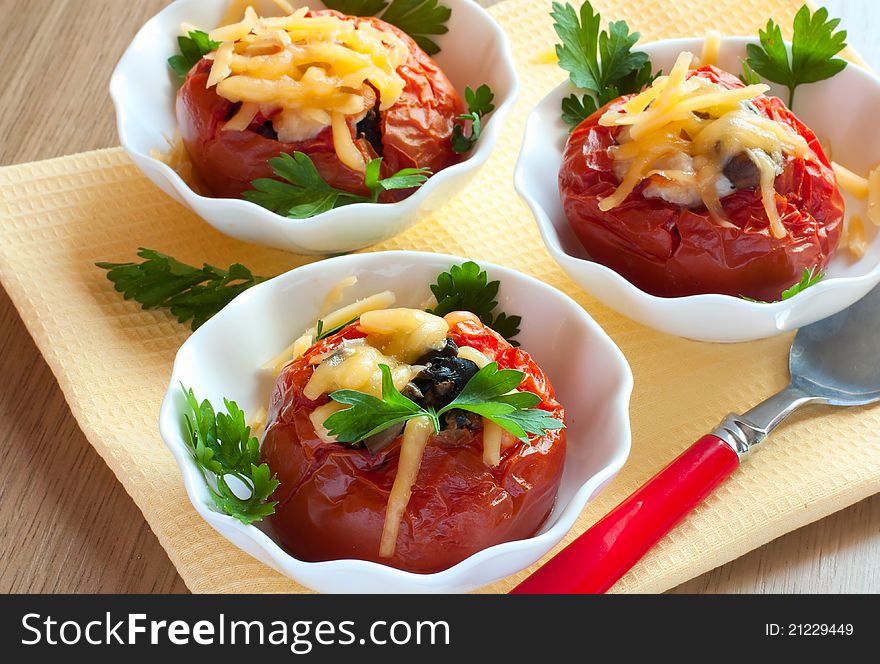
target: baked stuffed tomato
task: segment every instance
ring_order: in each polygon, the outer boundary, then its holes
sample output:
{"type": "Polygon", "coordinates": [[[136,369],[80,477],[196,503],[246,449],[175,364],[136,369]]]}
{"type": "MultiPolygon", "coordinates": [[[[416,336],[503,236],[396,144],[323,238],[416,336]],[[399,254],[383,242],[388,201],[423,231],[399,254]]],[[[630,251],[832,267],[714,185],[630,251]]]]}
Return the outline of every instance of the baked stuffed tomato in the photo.
{"type": "Polygon", "coordinates": [[[617,98],[579,124],[568,139],[559,176],[559,190],[567,220],[592,259],[611,268],[644,291],[659,296],[682,296],[703,293],[718,293],[772,301],[801,278],[805,269],[823,270],[838,244],[843,227],[844,205],[831,165],[814,133],[777,98],[763,95],[769,88],[764,85],[745,85],[736,77],[711,65],[690,71],[691,54],[683,52],[668,76],[659,77],[643,93],[617,98]]]}
{"type": "MultiPolygon", "coordinates": [[[[301,153],[311,159],[319,175],[330,186],[362,197],[372,193],[364,183],[367,164],[381,156],[380,177],[386,178],[405,169],[422,169],[427,176],[458,162],[463,156],[453,149],[453,132],[465,105],[442,69],[405,32],[377,18],[348,16],[332,10],[311,11],[304,7],[287,17],[261,18],[250,8],[241,22],[219,28],[209,34],[215,48],[190,70],[177,96],[176,112],[181,138],[192,163],[193,178],[208,195],[235,198],[253,189],[253,182],[279,173],[268,162],[282,155],[301,153]]],[[[380,201],[396,200],[413,192],[412,188],[384,191],[380,201]]]]}
{"type": "Polygon", "coordinates": [[[447,569],[485,547],[534,535],[554,506],[565,458],[563,411],[545,374],[526,352],[514,347],[470,312],[454,312],[442,317],[414,309],[386,309],[365,312],[355,321],[301,351],[314,337],[314,330],[294,345],[296,357],[281,370],[272,394],[261,455],[281,483],[272,498],[278,501],[271,523],[283,546],[301,560],[363,559],[425,574],[447,569]]]}

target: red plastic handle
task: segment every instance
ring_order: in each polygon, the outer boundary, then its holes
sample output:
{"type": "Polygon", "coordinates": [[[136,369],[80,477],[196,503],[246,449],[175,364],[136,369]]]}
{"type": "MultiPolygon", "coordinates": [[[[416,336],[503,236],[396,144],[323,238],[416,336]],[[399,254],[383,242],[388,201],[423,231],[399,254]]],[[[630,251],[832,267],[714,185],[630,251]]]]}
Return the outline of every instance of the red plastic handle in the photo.
{"type": "Polygon", "coordinates": [[[604,593],[637,562],[653,546],[739,466],[739,459],[734,450],[717,436],[707,435],[700,439],[650,480],[513,590],[514,594],[604,593]]]}

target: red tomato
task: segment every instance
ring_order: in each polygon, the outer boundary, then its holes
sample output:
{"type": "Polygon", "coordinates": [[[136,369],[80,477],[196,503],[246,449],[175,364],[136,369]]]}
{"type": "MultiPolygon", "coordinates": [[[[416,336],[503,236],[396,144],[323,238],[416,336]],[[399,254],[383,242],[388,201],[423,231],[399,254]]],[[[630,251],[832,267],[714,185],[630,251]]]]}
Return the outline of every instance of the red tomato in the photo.
{"type": "MultiPolygon", "coordinates": [[[[215,88],[206,88],[212,61],[202,59],[189,73],[177,96],[176,113],[181,135],[201,185],[213,196],[235,198],[251,188],[252,180],[274,176],[267,161],[284,153],[303,152],[311,157],[323,178],[334,187],[361,194],[367,193],[363,183],[363,174],[344,166],[335,155],[329,126],[312,139],[294,143],[284,143],[256,132],[268,120],[260,114],[246,131],[222,131],[223,124],[234,114],[235,105],[217,94],[215,88]]],[[[386,177],[404,168],[421,167],[437,172],[459,161],[462,157],[451,150],[451,137],[456,118],[465,111],[462,100],[442,70],[410,37],[394,26],[374,17],[349,17],[337,12],[321,10],[310,15],[333,14],[352,21],[369,23],[377,29],[392,33],[409,46],[409,59],[396,70],[406,83],[397,103],[379,114],[382,149],[382,176],[386,177]]],[[[355,127],[350,127],[356,146],[368,161],[378,156],[372,145],[363,137],[355,137],[355,127]]],[[[395,192],[387,198],[394,200],[409,195],[412,190],[395,192]]]]}
{"type": "MultiPolygon", "coordinates": [[[[401,526],[393,558],[383,559],[378,556],[388,497],[396,475],[401,437],[377,454],[339,444],[325,444],[318,439],[307,415],[330,398],[311,401],[302,392],[314,369],[309,360],[338,346],[343,339],[363,337],[354,324],[318,344],[283,370],[275,385],[261,454],[281,483],[272,499],[279,501],[270,522],[285,548],[301,560],[316,561],[350,558],[368,560],[419,573],[438,572],[489,546],[534,535],[552,509],[560,481],[565,454],[565,430],[552,431],[541,437],[532,437],[530,446],[518,442],[503,452],[501,464],[495,469],[483,463],[481,435],[467,432],[453,443],[441,433],[429,441],[401,526]]],[[[515,368],[525,373],[522,388],[542,397],[541,407],[562,421],[564,413],[547,378],[530,357],[479,323],[464,321],[453,326],[449,335],[457,344],[474,346],[499,363],[500,368],[515,368]]]]}
{"type": "MultiPolygon", "coordinates": [[[[597,121],[608,108],[625,103],[629,96],[613,101],[579,124],[568,140],[559,177],[560,194],[568,221],[592,259],[613,269],[641,289],[658,296],[681,296],[702,293],[720,293],[771,301],[779,299],[781,292],[800,280],[805,267],[825,268],[839,241],[842,230],[844,204],[828,159],[815,135],[778,98],[761,96],[750,101],[762,114],[787,125],[806,139],[818,159],[786,158],[782,173],[775,179],[776,204],[788,236],[778,239],[771,236],[759,189],[741,189],[722,199],[723,209],[735,228],[723,227],[711,219],[705,208],[689,209],[660,200],[643,198],[640,186],[619,206],[603,213],[598,207],[598,201],[612,193],[618,185],[607,150],[613,145],[619,129],[600,126],[597,121]]],[[[737,77],[709,65],[689,73],[730,88],[744,87],[737,77]]]]}

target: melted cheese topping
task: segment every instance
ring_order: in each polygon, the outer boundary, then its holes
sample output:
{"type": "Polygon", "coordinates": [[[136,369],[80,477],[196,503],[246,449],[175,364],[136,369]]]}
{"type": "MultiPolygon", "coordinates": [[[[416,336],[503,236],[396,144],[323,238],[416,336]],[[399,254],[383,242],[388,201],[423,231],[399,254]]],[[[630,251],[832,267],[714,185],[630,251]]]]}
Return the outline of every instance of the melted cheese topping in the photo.
{"type": "MultiPolygon", "coordinates": [[[[759,187],[772,234],[779,239],[787,234],[777,210],[774,182],[786,155],[802,158],[814,155],[806,141],[787,126],[763,116],[748,104],[748,100],[765,93],[770,88],[762,84],[727,90],[700,77],[686,78],[693,56],[685,52],[680,55],[668,76],[658,77],[650,87],[618,108],[607,111],[600,119],[600,125],[622,127],[617,145],[609,149],[620,181],[616,191],[599,202],[600,209],[607,211],[621,204],[643,180],[652,179],[643,195],[687,206],[703,204],[719,225],[732,226],[725,218],[721,197],[733,191],[733,185],[724,174],[724,167],[735,156],[745,154],[759,172],[759,187]],[[668,169],[664,167],[673,157],[676,168],[668,169]]],[[[711,40],[707,38],[708,56],[712,55],[711,40]]]]}
{"type": "Polygon", "coordinates": [[[364,171],[365,162],[353,139],[353,127],[378,101],[380,110],[389,109],[399,98],[406,83],[397,71],[409,55],[407,46],[396,36],[365,24],[330,16],[306,16],[309,8],[302,8],[284,17],[260,17],[252,7],[247,7],[242,20],[211,30],[210,38],[222,44],[210,57],[213,61],[207,87],[216,86],[217,94],[234,103],[242,103],[242,108],[223,129],[240,131],[248,126],[258,111],[272,120],[281,142],[293,142],[312,137],[327,127],[332,127],[334,147],[341,162],[353,170],[364,171]]]}
{"type": "Polygon", "coordinates": [[[367,343],[403,362],[413,362],[430,351],[442,349],[446,342],[449,325],[444,319],[421,310],[400,308],[371,311],[361,316],[359,330],[367,334],[367,343]]]}
{"type": "Polygon", "coordinates": [[[387,365],[391,371],[393,382],[397,389],[401,390],[421,371],[423,367],[402,362],[395,357],[384,353],[361,339],[346,341],[336,350],[321,360],[302,392],[308,399],[315,400],[321,396],[337,390],[346,389],[358,391],[378,397],[382,396],[380,364],[387,365]]]}

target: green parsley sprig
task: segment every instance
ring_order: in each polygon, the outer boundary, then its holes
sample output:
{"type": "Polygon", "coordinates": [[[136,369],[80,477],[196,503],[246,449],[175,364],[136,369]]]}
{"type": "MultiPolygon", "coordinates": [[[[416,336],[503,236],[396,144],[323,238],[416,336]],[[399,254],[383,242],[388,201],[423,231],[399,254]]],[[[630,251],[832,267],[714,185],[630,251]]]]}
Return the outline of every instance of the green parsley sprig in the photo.
{"type": "Polygon", "coordinates": [[[564,428],[564,424],[544,410],[535,408],[542,400],[536,394],[529,392],[510,393],[522,383],[524,372],[511,369],[498,370],[498,364],[493,362],[480,369],[467,383],[460,394],[449,404],[438,410],[422,407],[401,394],[394,385],[388,365],[379,365],[382,375],[382,399],[355,390],[338,390],[330,394],[331,399],[349,407],[330,416],[323,425],[339,443],[354,444],[393,426],[418,417],[428,417],[437,433],[441,430],[440,417],[454,409],[466,410],[490,420],[525,443],[529,442],[529,435],[544,435],[547,431],[564,428]]]}
{"type": "Polygon", "coordinates": [[[325,330],[325,325],[323,320],[319,319],[316,325],[315,342],[325,339],[339,332],[357,320],[359,319],[355,317],[337,326],[325,330]]]}
{"type": "Polygon", "coordinates": [[[760,46],[755,44],[747,44],[748,65],[757,73],[767,79],[785,86],[789,92],[788,106],[792,107],[796,88],[800,85],[827,79],[846,68],[846,61],[835,57],[846,45],[846,30],[835,31],[841,19],[829,19],[828,11],[822,6],[812,13],[806,4],[799,9],[794,18],[792,43],[790,60],[779,25],[770,18],[765,29],[759,31],[760,46]]]}
{"type": "MultiPolygon", "coordinates": [[[[787,300],[815,285],[825,278],[826,273],[820,270],[815,265],[804,269],[801,280],[782,292],[779,300],[773,302],[778,302],[787,300]]],[[[741,298],[756,303],[767,304],[774,303],[754,299],[746,297],[741,298]]]]}
{"type": "Polygon", "coordinates": [[[142,248],[138,252],[138,256],[147,260],[140,263],[121,263],[99,262],[95,266],[107,270],[107,277],[126,300],[133,299],[141,304],[143,309],[168,308],[181,324],[191,320],[191,328],[195,330],[243,291],[266,279],[255,275],[247,267],[237,263],[225,270],[206,264],[198,268],[183,263],[167,255],[154,250],[142,248]]]}
{"type": "Polygon", "coordinates": [[[747,60],[740,59],[742,71],[739,78],[746,86],[761,83],[760,77],[758,75],[752,68],[747,60]]]}
{"type": "MultiPolygon", "coordinates": [[[[137,255],[146,260],[141,263],[118,263],[100,262],[95,265],[108,271],[107,277],[124,297],[139,302],[144,309],[169,308],[181,324],[191,320],[191,328],[195,330],[243,291],[267,279],[254,274],[242,264],[233,264],[226,271],[204,263],[202,268],[193,267],[155,250],[141,248],[137,255]]],[[[513,338],[520,330],[521,317],[496,311],[500,281],[489,282],[487,274],[474,262],[468,261],[438,275],[437,282],[430,287],[437,301],[436,305],[427,311],[441,317],[453,311],[467,310],[478,316],[482,322],[503,336],[513,345],[519,345],[513,338]]],[[[317,322],[316,341],[332,336],[356,319],[330,329],[324,329],[323,320],[317,322]]]]}
{"type": "Polygon", "coordinates": [[[781,297],[783,301],[789,299],[820,282],[827,274],[820,270],[815,266],[804,269],[801,280],[797,283],[782,292],[781,297]]]}
{"type": "Polygon", "coordinates": [[[426,182],[431,173],[429,169],[407,168],[399,171],[388,178],[379,178],[382,158],[372,159],[365,168],[365,185],[371,193],[367,197],[333,187],[323,179],[309,156],[297,151],[292,155],[284,153],[268,162],[273,171],[282,181],[270,178],[257,179],[251,183],[254,189],[242,193],[243,198],[279,214],[294,219],[305,219],[338,207],[355,203],[376,203],[381,193],[386,191],[419,187],[426,182]]]}
{"type": "Polygon", "coordinates": [[[389,3],[384,0],[325,0],[324,3],[327,8],[336,10],[346,14],[360,16],[375,16],[382,12],[379,18],[399,28],[410,36],[429,56],[440,52],[440,46],[428,36],[445,34],[448,30],[446,24],[451,15],[451,9],[435,0],[393,0],[389,3]]]}
{"type": "Polygon", "coordinates": [[[435,284],[429,286],[438,304],[426,311],[439,316],[443,316],[454,311],[468,311],[479,317],[482,322],[503,336],[514,346],[520,345],[513,338],[518,334],[522,317],[494,311],[498,305],[497,297],[501,281],[489,281],[487,273],[475,262],[468,261],[460,265],[451,267],[449,271],[440,273],[435,284]]]}
{"type": "Polygon", "coordinates": [[[482,129],[482,118],[494,110],[494,94],[487,84],[482,84],[475,91],[467,86],[465,90],[465,99],[469,113],[460,115],[454,127],[451,140],[453,151],[460,154],[470,151],[479,139],[482,129]],[[471,126],[470,134],[465,134],[465,128],[468,121],[471,126]]]}
{"type": "Polygon", "coordinates": [[[562,101],[562,118],[569,126],[574,127],[605,104],[621,95],[639,92],[655,78],[648,54],[632,50],[641,35],[637,32],[630,32],[625,20],[609,22],[607,30],[600,30],[601,17],[593,8],[589,1],[585,1],[578,12],[571,4],[552,3],[551,15],[554,20],[554,29],[561,42],[556,48],[559,66],[568,72],[573,85],[588,92],[581,96],[573,94],[562,101]]]}
{"type": "Polygon", "coordinates": [[[170,67],[177,75],[182,83],[189,71],[206,55],[220,47],[220,42],[212,41],[207,33],[199,30],[189,31],[188,36],[178,36],[178,42],[180,53],[169,58],[168,63],[170,67]]]}
{"type": "Polygon", "coordinates": [[[267,464],[259,464],[259,441],[250,434],[250,428],[245,422],[245,415],[235,402],[224,398],[227,413],[216,412],[209,401],[204,400],[200,403],[195,396],[193,390],[181,386],[189,408],[189,413],[184,416],[184,432],[191,454],[204,478],[215,506],[224,513],[237,519],[245,524],[251,524],[274,513],[276,502],[267,500],[279,485],[276,475],[272,475],[267,464]],[[228,481],[231,476],[245,486],[249,497],[243,498],[231,488],[228,481]]]}

